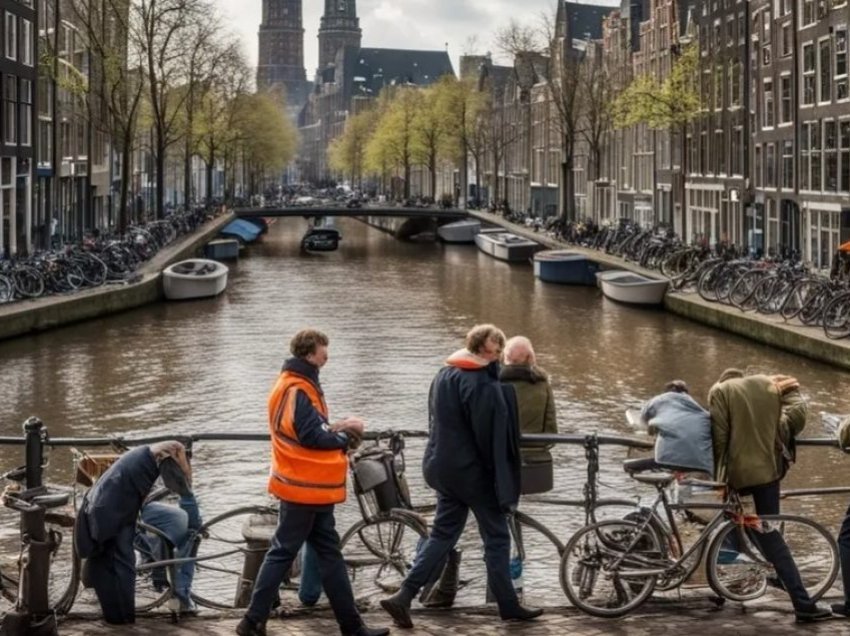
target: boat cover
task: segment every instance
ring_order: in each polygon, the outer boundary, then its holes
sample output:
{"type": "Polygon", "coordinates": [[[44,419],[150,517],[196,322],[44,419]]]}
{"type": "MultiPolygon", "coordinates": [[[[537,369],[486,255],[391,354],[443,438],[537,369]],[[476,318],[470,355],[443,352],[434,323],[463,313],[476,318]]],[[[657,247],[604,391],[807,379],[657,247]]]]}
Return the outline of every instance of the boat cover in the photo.
{"type": "Polygon", "coordinates": [[[243,219],[234,219],[220,231],[220,234],[233,236],[240,239],[244,242],[248,243],[255,242],[261,233],[261,229],[255,224],[243,219]]]}

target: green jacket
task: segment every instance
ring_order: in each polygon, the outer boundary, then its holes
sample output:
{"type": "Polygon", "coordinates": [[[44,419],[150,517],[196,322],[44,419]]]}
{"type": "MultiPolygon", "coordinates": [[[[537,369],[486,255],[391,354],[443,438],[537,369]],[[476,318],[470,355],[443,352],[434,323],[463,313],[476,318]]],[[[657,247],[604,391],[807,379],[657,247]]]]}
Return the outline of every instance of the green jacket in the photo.
{"type": "MultiPolygon", "coordinates": [[[[526,434],[558,434],[555,406],[552,390],[546,372],[536,366],[520,365],[506,365],[502,367],[500,378],[502,382],[513,385],[516,392],[521,433],[526,434]]],[[[549,449],[552,445],[532,445],[524,444],[521,448],[523,463],[547,462],[552,460],[549,449]]]]}
{"type": "Polygon", "coordinates": [[[709,393],[708,401],[711,418],[716,479],[727,483],[737,490],[768,484],[781,478],[783,474],[782,446],[793,447],[793,440],[805,427],[807,407],[797,387],[781,394],[772,376],[755,375],[731,379],[713,386],[709,393]]]}

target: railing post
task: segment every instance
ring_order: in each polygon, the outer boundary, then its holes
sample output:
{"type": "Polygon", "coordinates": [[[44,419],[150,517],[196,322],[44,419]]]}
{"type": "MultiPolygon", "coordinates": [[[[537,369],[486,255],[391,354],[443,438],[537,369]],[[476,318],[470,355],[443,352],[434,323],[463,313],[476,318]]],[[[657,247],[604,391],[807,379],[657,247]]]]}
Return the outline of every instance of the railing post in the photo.
{"type": "Polygon", "coordinates": [[[26,420],[23,426],[26,442],[25,450],[26,468],[26,489],[38,488],[42,486],[42,473],[44,442],[46,435],[46,430],[42,421],[36,417],[31,417],[26,420]]]}

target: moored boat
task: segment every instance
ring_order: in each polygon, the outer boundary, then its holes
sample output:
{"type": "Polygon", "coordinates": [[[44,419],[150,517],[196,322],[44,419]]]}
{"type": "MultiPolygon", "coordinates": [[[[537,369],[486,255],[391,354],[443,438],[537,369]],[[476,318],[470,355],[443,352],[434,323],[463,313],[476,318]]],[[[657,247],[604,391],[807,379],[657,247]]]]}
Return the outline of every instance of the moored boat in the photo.
{"type": "Polygon", "coordinates": [[[227,285],[228,267],[216,261],[204,259],[189,259],[173,264],[162,271],[164,295],[168,300],[179,300],[211,297],[216,296],[224,291],[227,285]]]}
{"type": "Polygon", "coordinates": [[[341,233],[336,228],[330,227],[311,227],[302,238],[301,243],[301,249],[310,252],[322,252],[335,251],[338,247],[339,243],[342,239],[341,233]]]}
{"type": "Polygon", "coordinates": [[[597,278],[603,294],[608,298],[622,303],[644,305],[657,305],[662,303],[670,281],[649,278],[633,272],[622,270],[612,270],[598,273],[597,278]]]}
{"type": "Polygon", "coordinates": [[[464,219],[453,222],[438,227],[437,232],[438,237],[445,243],[462,244],[470,244],[475,242],[475,237],[481,230],[481,225],[480,221],[473,219],[464,219]]]}
{"type": "Polygon", "coordinates": [[[599,265],[582,254],[565,250],[545,250],[534,254],[534,275],[542,281],[563,284],[594,286],[597,284],[596,275],[599,270],[599,265]]]}
{"type": "Polygon", "coordinates": [[[220,235],[239,239],[242,243],[252,243],[257,240],[261,233],[260,227],[256,224],[244,219],[236,218],[220,230],[220,235]]]}
{"type": "Polygon", "coordinates": [[[494,232],[481,231],[475,237],[475,243],[481,251],[497,259],[509,262],[518,262],[527,261],[541,248],[539,244],[512,233],[500,231],[494,232]]]}

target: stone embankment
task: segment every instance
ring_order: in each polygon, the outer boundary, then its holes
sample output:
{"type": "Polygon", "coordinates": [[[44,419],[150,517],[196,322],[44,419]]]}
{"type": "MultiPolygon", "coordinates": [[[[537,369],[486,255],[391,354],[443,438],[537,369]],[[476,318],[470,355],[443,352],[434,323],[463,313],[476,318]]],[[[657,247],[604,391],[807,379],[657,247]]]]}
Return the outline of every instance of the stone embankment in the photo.
{"type": "Polygon", "coordinates": [[[0,305],[0,340],[49,329],[128,310],[160,300],[163,296],[161,278],[162,270],[175,262],[193,256],[227,224],[233,219],[234,215],[228,213],[209,221],[192,234],[182,237],[163,249],[152,259],[139,268],[132,283],[110,284],[69,294],[52,296],[0,305]]]}
{"type": "MultiPolygon", "coordinates": [[[[718,303],[707,302],[695,293],[675,293],[668,293],[665,299],[665,306],[668,311],[695,321],[793,353],[850,370],[850,340],[832,340],[826,337],[821,328],[786,323],[781,317],[742,312],[736,308],[718,303]]],[[[564,249],[583,254],[607,269],[625,269],[656,278],[664,278],[659,272],[641,267],[636,264],[598,250],[578,247],[553,238],[545,234],[507,221],[496,215],[484,212],[470,211],[470,215],[482,221],[503,227],[517,234],[535,241],[551,249],[564,249]]]]}

